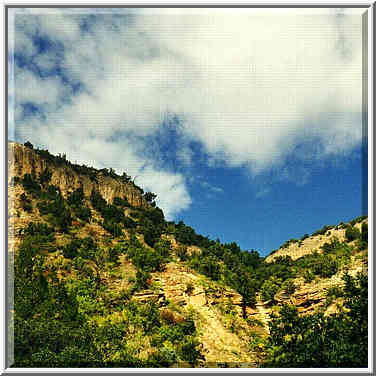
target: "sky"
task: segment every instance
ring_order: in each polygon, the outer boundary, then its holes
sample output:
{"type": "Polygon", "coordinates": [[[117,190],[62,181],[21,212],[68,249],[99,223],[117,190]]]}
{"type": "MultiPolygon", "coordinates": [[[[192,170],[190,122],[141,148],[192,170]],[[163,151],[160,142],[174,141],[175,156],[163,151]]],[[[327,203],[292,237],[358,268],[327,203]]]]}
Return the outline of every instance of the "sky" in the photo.
{"type": "Polygon", "coordinates": [[[196,9],[189,8],[171,9],[42,9],[9,9],[9,101],[8,139],[23,143],[28,141],[55,154],[64,152],[71,161],[100,168],[114,168],[117,173],[125,172],[135,178],[136,184],[159,195],[157,201],[168,220],[183,221],[199,233],[224,242],[237,242],[243,250],[256,250],[265,255],[289,239],[313,232],[327,224],[336,224],[366,214],[367,202],[367,142],[362,124],[362,9],[294,9],[290,8],[196,9]]]}

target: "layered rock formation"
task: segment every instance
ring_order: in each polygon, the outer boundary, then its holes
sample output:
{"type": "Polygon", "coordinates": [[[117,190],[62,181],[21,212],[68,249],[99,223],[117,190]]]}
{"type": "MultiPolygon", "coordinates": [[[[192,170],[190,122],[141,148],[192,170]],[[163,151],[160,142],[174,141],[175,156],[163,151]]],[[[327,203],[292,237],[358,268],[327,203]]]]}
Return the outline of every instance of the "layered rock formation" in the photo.
{"type": "Polygon", "coordinates": [[[11,179],[15,177],[21,178],[26,174],[34,173],[38,176],[43,171],[47,168],[52,173],[51,184],[58,186],[65,197],[70,192],[82,186],[85,195],[89,197],[93,190],[97,190],[107,202],[112,202],[115,197],[126,198],[131,205],[135,207],[144,207],[149,205],[142,195],[142,191],[131,182],[125,182],[120,179],[105,175],[97,169],[95,181],[88,176],[77,173],[70,165],[51,166],[51,163],[33,149],[14,142],[8,142],[8,186],[11,185],[11,179]]]}

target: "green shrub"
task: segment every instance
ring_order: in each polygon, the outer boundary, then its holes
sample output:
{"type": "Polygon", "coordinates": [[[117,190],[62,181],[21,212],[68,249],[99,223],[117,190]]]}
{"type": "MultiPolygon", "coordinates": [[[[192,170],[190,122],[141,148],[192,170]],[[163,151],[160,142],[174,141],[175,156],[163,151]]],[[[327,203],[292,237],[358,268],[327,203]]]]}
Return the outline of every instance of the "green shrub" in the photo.
{"type": "Polygon", "coordinates": [[[182,360],[189,362],[191,365],[195,365],[200,359],[204,359],[199,349],[198,350],[199,344],[199,343],[197,339],[193,338],[186,338],[182,344],[181,343],[179,354],[182,360]]]}
{"type": "Polygon", "coordinates": [[[149,285],[150,275],[151,274],[141,269],[138,269],[136,273],[136,279],[135,288],[138,290],[146,289],[149,285]]]}
{"type": "Polygon", "coordinates": [[[312,265],[312,272],[317,275],[321,277],[328,278],[337,273],[338,269],[338,264],[337,260],[333,257],[325,256],[326,255],[323,256],[318,258],[316,262],[312,265]]]}
{"type": "Polygon", "coordinates": [[[146,362],[147,365],[152,368],[156,368],[161,367],[166,368],[170,367],[175,363],[177,362],[177,355],[174,349],[169,348],[164,346],[164,347],[158,349],[158,351],[149,355],[149,356],[146,362]]]}
{"type": "Polygon", "coordinates": [[[68,195],[67,201],[70,206],[77,207],[81,207],[83,203],[85,198],[83,190],[83,188],[82,186],[78,188],[68,195]]]}
{"type": "Polygon", "coordinates": [[[31,201],[23,192],[20,197],[21,203],[22,208],[27,212],[31,212],[32,210],[32,206],[31,201]]]}
{"type": "Polygon", "coordinates": [[[361,240],[366,243],[368,244],[368,224],[365,222],[363,222],[361,226],[361,240]]]}
{"type": "Polygon", "coordinates": [[[49,168],[46,168],[40,173],[39,178],[39,182],[43,185],[44,185],[50,182],[52,175],[52,173],[47,169],[49,168]]]}
{"type": "Polygon", "coordinates": [[[368,218],[368,216],[366,215],[362,215],[364,216],[360,216],[356,218],[351,221],[350,220],[350,225],[353,226],[357,223],[362,222],[363,220],[368,218]]]}
{"type": "Polygon", "coordinates": [[[44,223],[36,222],[30,222],[23,233],[31,235],[36,235],[38,234],[48,236],[54,233],[54,228],[51,227],[44,223]]]}
{"type": "Polygon", "coordinates": [[[269,279],[264,282],[260,290],[262,299],[264,301],[274,300],[275,295],[280,289],[281,284],[281,280],[274,277],[270,277],[269,279]]]}
{"type": "Polygon", "coordinates": [[[327,300],[333,301],[331,300],[342,297],[344,293],[343,294],[343,289],[339,286],[331,286],[326,292],[326,296],[327,300]]]}
{"type": "Polygon", "coordinates": [[[335,252],[339,247],[340,249],[341,244],[337,238],[333,238],[330,243],[328,243],[326,242],[321,248],[326,254],[335,252]]]}
{"type": "Polygon", "coordinates": [[[39,196],[41,192],[41,188],[38,182],[35,180],[31,174],[26,174],[23,176],[22,183],[22,184],[25,190],[26,190],[30,193],[35,194],[33,195],[39,196]]]}
{"type": "Polygon", "coordinates": [[[77,217],[82,220],[86,222],[87,222],[90,220],[91,216],[91,211],[88,207],[84,206],[77,207],[74,211],[77,217]]]}
{"type": "Polygon", "coordinates": [[[116,222],[110,221],[106,219],[101,226],[109,232],[115,237],[118,237],[122,235],[123,234],[122,230],[122,226],[116,222]]]}
{"type": "Polygon", "coordinates": [[[79,252],[79,248],[81,247],[81,240],[75,238],[69,243],[62,248],[62,251],[65,258],[73,259],[77,256],[79,252]]]}
{"type": "Polygon", "coordinates": [[[164,258],[168,258],[170,255],[171,247],[171,243],[170,241],[165,239],[160,239],[154,246],[155,250],[164,258]]]}
{"type": "Polygon", "coordinates": [[[336,226],[330,225],[325,225],[324,227],[319,230],[318,230],[311,235],[313,236],[322,235],[326,235],[324,234],[329,230],[333,229],[336,226]]]}
{"type": "Polygon", "coordinates": [[[218,264],[218,259],[211,255],[202,257],[204,256],[197,257],[199,256],[194,256],[190,261],[190,266],[197,270],[201,273],[207,276],[213,280],[216,281],[220,279],[221,273],[221,267],[219,263],[218,264]]]}
{"type": "Polygon", "coordinates": [[[127,199],[127,198],[123,197],[125,198],[115,197],[113,200],[113,204],[117,206],[126,207],[130,207],[130,205],[127,199]]]}
{"type": "Polygon", "coordinates": [[[308,283],[312,282],[315,278],[315,274],[313,273],[311,269],[306,269],[303,274],[304,281],[307,283],[308,283]]]}
{"type": "Polygon", "coordinates": [[[348,241],[352,241],[360,238],[361,236],[360,231],[355,227],[353,227],[349,225],[346,229],[345,234],[345,236],[348,241]]]}
{"type": "Polygon", "coordinates": [[[123,223],[125,227],[126,228],[133,229],[137,227],[137,223],[134,221],[129,217],[125,217],[122,222],[123,222],[123,223]]]}
{"type": "Polygon", "coordinates": [[[295,291],[296,290],[296,286],[293,280],[291,279],[289,279],[283,282],[281,287],[288,295],[292,295],[295,291]]]}

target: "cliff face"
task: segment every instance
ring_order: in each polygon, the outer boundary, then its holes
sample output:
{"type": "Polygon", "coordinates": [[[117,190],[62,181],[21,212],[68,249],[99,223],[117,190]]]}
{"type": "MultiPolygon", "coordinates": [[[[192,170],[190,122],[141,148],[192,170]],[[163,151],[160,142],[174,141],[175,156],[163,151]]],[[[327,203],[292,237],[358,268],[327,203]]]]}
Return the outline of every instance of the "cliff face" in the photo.
{"type": "Polygon", "coordinates": [[[131,205],[135,207],[145,207],[149,205],[143,197],[141,191],[131,182],[128,183],[109,176],[105,176],[99,170],[96,175],[96,182],[86,175],[79,174],[69,166],[51,166],[50,162],[45,159],[34,150],[14,142],[8,142],[8,185],[9,187],[12,177],[18,177],[22,178],[24,174],[33,172],[38,175],[47,168],[52,173],[51,184],[55,185],[59,187],[65,198],[69,192],[78,188],[82,185],[85,196],[89,196],[93,190],[97,190],[107,202],[112,202],[115,197],[126,198],[131,205]]]}

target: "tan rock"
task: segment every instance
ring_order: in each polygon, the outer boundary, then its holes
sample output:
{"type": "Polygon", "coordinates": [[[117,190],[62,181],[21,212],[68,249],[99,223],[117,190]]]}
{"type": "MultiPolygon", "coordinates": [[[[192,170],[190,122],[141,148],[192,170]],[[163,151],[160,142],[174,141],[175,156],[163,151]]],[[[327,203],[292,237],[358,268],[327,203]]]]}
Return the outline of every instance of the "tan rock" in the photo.
{"type": "Polygon", "coordinates": [[[21,177],[25,174],[34,171],[37,175],[43,171],[47,166],[52,174],[51,183],[58,186],[65,198],[69,192],[78,188],[82,185],[85,196],[89,196],[93,190],[98,190],[107,202],[112,202],[115,197],[126,198],[131,205],[137,207],[148,207],[149,205],[143,197],[140,190],[131,182],[127,183],[103,174],[99,172],[97,174],[97,182],[93,181],[86,175],[80,175],[69,166],[53,166],[44,159],[32,149],[26,147],[20,144],[12,142],[8,142],[8,186],[11,182],[11,179],[16,176],[21,177]]]}

